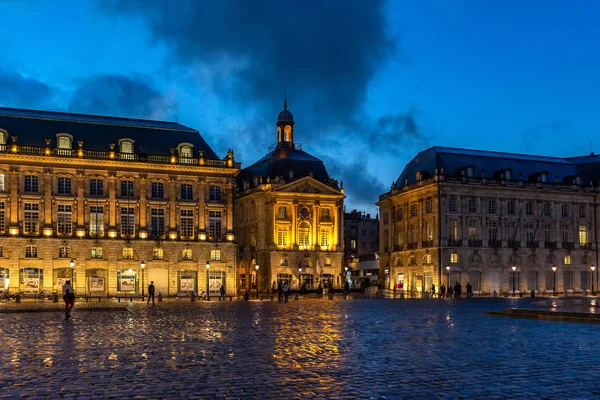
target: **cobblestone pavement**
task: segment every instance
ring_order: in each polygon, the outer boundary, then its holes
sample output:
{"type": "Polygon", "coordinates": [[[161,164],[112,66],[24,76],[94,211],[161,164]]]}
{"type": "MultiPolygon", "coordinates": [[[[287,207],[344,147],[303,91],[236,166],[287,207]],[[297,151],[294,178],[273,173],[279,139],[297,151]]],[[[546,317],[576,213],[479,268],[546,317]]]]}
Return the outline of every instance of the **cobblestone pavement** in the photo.
{"type": "Polygon", "coordinates": [[[600,394],[596,372],[599,361],[600,326],[592,325],[487,317],[482,313],[510,307],[548,307],[543,301],[530,299],[412,300],[338,300],[315,299],[288,302],[180,302],[158,303],[153,307],[141,303],[125,304],[127,312],[110,310],[92,313],[76,308],[70,321],[58,313],[0,314],[0,398],[201,398],[280,399],[299,398],[416,398],[420,399],[443,398],[597,398],[600,394]]]}

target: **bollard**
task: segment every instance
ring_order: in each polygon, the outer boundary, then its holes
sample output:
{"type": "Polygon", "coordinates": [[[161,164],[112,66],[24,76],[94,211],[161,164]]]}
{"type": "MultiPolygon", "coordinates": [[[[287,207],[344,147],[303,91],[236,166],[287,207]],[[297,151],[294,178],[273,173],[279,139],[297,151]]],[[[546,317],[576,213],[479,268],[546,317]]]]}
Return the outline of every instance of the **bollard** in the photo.
{"type": "Polygon", "coordinates": [[[158,301],[161,302],[163,301],[163,297],[162,293],[159,292],[158,297],[158,301]]]}
{"type": "Polygon", "coordinates": [[[298,300],[299,298],[299,296],[297,292],[296,291],[294,298],[294,300],[298,300]]]}
{"type": "Polygon", "coordinates": [[[531,291],[531,297],[534,298],[535,296],[535,291],[533,288],[531,291]]]}
{"type": "Polygon", "coordinates": [[[247,301],[249,300],[249,295],[247,291],[244,293],[244,300],[247,301]]]}
{"type": "Polygon", "coordinates": [[[192,291],[191,294],[191,302],[194,302],[196,299],[195,293],[192,291]]]}
{"type": "Polygon", "coordinates": [[[15,301],[16,303],[20,303],[21,301],[21,296],[20,294],[16,294],[15,297],[15,301]]]}

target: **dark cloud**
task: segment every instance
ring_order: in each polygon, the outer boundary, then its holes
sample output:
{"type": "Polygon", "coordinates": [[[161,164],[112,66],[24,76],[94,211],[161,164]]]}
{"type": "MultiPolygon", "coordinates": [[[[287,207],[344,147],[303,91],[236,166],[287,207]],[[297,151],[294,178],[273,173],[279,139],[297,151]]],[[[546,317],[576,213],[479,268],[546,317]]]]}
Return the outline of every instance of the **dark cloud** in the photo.
{"type": "Polygon", "coordinates": [[[525,153],[532,153],[536,154],[539,153],[538,146],[541,137],[548,143],[546,144],[555,142],[559,146],[553,150],[557,151],[556,155],[561,153],[560,149],[564,148],[560,137],[566,133],[560,123],[553,121],[548,122],[541,122],[534,125],[521,132],[520,136],[521,138],[521,151],[525,153]]]}
{"type": "Polygon", "coordinates": [[[374,124],[367,125],[366,130],[368,133],[367,141],[370,145],[372,150],[377,151],[400,151],[406,147],[419,148],[429,147],[430,138],[420,129],[415,120],[415,111],[410,111],[406,113],[402,113],[380,117],[374,124]]]}
{"type": "Polygon", "coordinates": [[[0,70],[0,105],[9,107],[20,108],[50,108],[53,104],[58,90],[39,80],[29,77],[17,72],[0,70]]]}
{"type": "Polygon", "coordinates": [[[211,89],[218,91],[221,96],[254,105],[261,104],[273,114],[282,107],[285,69],[287,63],[288,99],[292,110],[302,117],[305,127],[334,123],[352,124],[366,97],[367,85],[375,73],[395,51],[394,41],[387,35],[383,0],[349,3],[344,0],[317,0],[295,1],[268,0],[180,1],[177,7],[162,0],[116,0],[102,5],[110,10],[143,17],[147,20],[154,40],[169,44],[177,61],[184,66],[209,65],[214,72],[211,89]]]}
{"type": "Polygon", "coordinates": [[[108,75],[96,75],[80,81],[71,98],[70,105],[71,112],[101,114],[106,115],[165,120],[171,119],[175,114],[177,106],[174,96],[163,94],[153,88],[149,79],[142,76],[108,75]]]}

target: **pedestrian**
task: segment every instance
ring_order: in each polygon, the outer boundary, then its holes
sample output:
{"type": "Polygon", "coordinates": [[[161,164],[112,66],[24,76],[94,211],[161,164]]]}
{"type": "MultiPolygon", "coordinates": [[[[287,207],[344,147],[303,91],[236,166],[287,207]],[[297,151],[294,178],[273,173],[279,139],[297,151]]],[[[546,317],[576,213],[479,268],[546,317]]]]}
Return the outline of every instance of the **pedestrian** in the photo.
{"type": "Polygon", "coordinates": [[[147,304],[149,304],[150,300],[152,300],[152,304],[155,305],[154,297],[155,291],[155,287],[153,283],[153,281],[151,281],[148,287],[148,297],[147,304]]]}
{"type": "Polygon", "coordinates": [[[467,296],[467,298],[471,298],[473,293],[472,290],[472,286],[469,281],[466,286],[467,296]]]}
{"type": "Polygon", "coordinates": [[[281,281],[279,281],[278,284],[278,301],[281,302],[283,297],[283,289],[281,281]]]}
{"type": "Polygon", "coordinates": [[[75,293],[70,280],[67,280],[63,286],[63,299],[65,303],[65,316],[66,318],[70,318],[70,312],[74,306],[75,298],[75,293]]]}
{"type": "Polygon", "coordinates": [[[452,298],[453,296],[453,289],[452,285],[449,284],[448,288],[447,289],[447,296],[448,298],[452,298]]]}
{"type": "Polygon", "coordinates": [[[458,280],[454,286],[454,290],[455,298],[460,299],[461,293],[461,286],[458,280]]]}
{"type": "Polygon", "coordinates": [[[284,300],[286,303],[288,300],[289,291],[289,287],[286,281],[283,285],[282,290],[283,290],[284,300]]]}
{"type": "Polygon", "coordinates": [[[223,301],[225,300],[225,296],[226,290],[225,292],[225,287],[222,283],[220,289],[220,295],[219,299],[221,302],[221,297],[223,301]]]}
{"type": "Polygon", "coordinates": [[[441,287],[440,288],[440,293],[439,297],[442,298],[446,297],[445,296],[446,288],[444,284],[442,283],[441,287]]]}
{"type": "Polygon", "coordinates": [[[436,293],[436,288],[434,283],[432,283],[431,288],[432,298],[434,298],[436,293]]]}

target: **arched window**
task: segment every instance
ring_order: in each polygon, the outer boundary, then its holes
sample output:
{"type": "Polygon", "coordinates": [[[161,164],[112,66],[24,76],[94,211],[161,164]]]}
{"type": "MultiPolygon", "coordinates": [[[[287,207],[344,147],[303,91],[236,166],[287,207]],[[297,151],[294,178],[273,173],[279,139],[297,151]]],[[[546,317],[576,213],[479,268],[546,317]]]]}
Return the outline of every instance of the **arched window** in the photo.
{"type": "Polygon", "coordinates": [[[497,254],[493,254],[491,257],[490,261],[492,264],[496,264],[500,263],[500,256],[497,254]]]}
{"type": "Polygon", "coordinates": [[[416,265],[416,260],[415,256],[410,256],[408,260],[408,265],[416,265]]]}
{"type": "Polygon", "coordinates": [[[6,145],[7,143],[7,139],[8,135],[6,131],[0,129],[0,145],[6,145]]]}
{"type": "Polygon", "coordinates": [[[27,245],[25,251],[25,257],[28,258],[37,258],[38,256],[38,251],[37,246],[33,245],[27,245]]]}
{"type": "Polygon", "coordinates": [[[57,147],[60,149],[72,149],[72,136],[67,134],[57,134],[57,147]]]}
{"type": "Polygon", "coordinates": [[[284,129],[285,135],[285,140],[286,142],[290,142],[291,140],[291,135],[292,129],[290,125],[286,125],[284,129]]]}
{"type": "Polygon", "coordinates": [[[103,257],[103,251],[102,247],[98,246],[95,246],[91,248],[91,258],[94,259],[102,259],[103,257]]]}
{"type": "Polygon", "coordinates": [[[302,266],[305,267],[312,267],[312,262],[310,258],[306,257],[302,260],[302,266]]]}
{"type": "Polygon", "coordinates": [[[0,191],[4,191],[5,189],[5,175],[2,173],[0,173],[0,191]]]}
{"type": "Polygon", "coordinates": [[[310,245],[310,225],[306,222],[301,222],[298,227],[298,244],[302,250],[302,248],[308,248],[310,245]]]}
{"type": "Polygon", "coordinates": [[[286,258],[280,258],[280,266],[288,266],[288,259],[286,258]]]}
{"type": "Polygon", "coordinates": [[[120,152],[123,153],[128,153],[130,154],[134,152],[134,141],[131,139],[120,139],[119,142],[120,148],[120,152]]]}
{"type": "Polygon", "coordinates": [[[571,255],[565,255],[564,260],[564,264],[566,265],[570,265],[572,260],[571,257],[571,255]]]}
{"type": "Polygon", "coordinates": [[[155,260],[163,260],[164,258],[164,253],[163,249],[159,247],[155,247],[153,250],[152,258],[155,260]]]}
{"type": "Polygon", "coordinates": [[[587,265],[589,262],[589,260],[587,256],[585,255],[583,256],[582,256],[581,260],[581,264],[583,265],[587,265]]]}
{"type": "Polygon", "coordinates": [[[191,158],[192,156],[192,150],[191,146],[187,145],[183,145],[180,147],[180,151],[179,153],[180,157],[187,158],[191,158]]]}
{"type": "Polygon", "coordinates": [[[222,259],[222,254],[220,250],[211,250],[211,261],[221,261],[222,259]]]}
{"type": "Polygon", "coordinates": [[[431,264],[432,260],[432,258],[431,254],[425,254],[422,261],[423,264],[431,264]]]}
{"type": "Polygon", "coordinates": [[[450,262],[453,263],[458,263],[459,257],[457,253],[453,253],[451,254],[450,255],[450,262]]]}
{"type": "Polygon", "coordinates": [[[59,258],[70,258],[71,256],[70,246],[62,245],[59,249],[59,258]]]}
{"type": "Polygon", "coordinates": [[[122,253],[123,259],[133,259],[134,257],[134,253],[133,248],[129,247],[124,247],[122,253]]]}
{"type": "Polygon", "coordinates": [[[331,258],[326,257],[324,260],[324,266],[331,266],[332,264],[331,258]]]}
{"type": "Polygon", "coordinates": [[[403,266],[401,257],[397,257],[394,261],[394,266],[403,266]]]}

